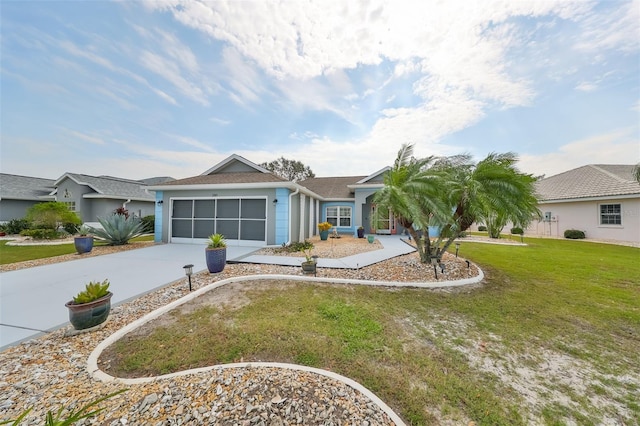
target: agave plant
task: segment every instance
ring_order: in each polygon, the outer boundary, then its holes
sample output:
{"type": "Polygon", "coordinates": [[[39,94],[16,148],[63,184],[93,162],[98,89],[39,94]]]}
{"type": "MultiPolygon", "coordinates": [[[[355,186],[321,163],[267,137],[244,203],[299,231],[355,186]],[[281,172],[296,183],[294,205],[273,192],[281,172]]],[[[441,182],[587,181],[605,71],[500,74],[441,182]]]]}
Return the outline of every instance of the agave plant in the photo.
{"type": "Polygon", "coordinates": [[[90,228],[91,233],[96,237],[104,240],[110,245],[123,245],[128,243],[130,239],[143,234],[144,230],[144,225],[138,218],[132,217],[128,217],[119,214],[115,214],[104,218],[98,217],[98,220],[102,226],[102,229],[94,228],[90,228]]]}

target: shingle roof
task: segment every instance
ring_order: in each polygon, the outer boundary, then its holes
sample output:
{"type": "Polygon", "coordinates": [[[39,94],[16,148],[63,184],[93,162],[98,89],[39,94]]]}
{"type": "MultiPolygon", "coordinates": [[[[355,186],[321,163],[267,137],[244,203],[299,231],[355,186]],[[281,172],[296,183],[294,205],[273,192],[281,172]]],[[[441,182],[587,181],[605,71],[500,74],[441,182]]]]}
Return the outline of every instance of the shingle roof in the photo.
{"type": "Polygon", "coordinates": [[[256,183],[282,182],[286,182],[286,180],[272,173],[254,172],[231,172],[229,173],[221,173],[209,175],[201,175],[183,179],[181,179],[163,183],[162,186],[185,185],[200,185],[233,184],[256,183]]]}
{"type": "Polygon", "coordinates": [[[67,173],[56,181],[57,184],[65,178],[68,177],[80,184],[84,184],[89,186],[97,193],[103,196],[108,196],[125,199],[125,198],[149,200],[153,200],[154,196],[143,189],[143,184],[139,181],[130,180],[105,176],[98,177],[80,174],[71,173],[67,173]]]}
{"type": "Polygon", "coordinates": [[[587,198],[638,194],[640,197],[640,184],[633,177],[634,165],[587,165],[553,176],[541,180],[536,183],[536,190],[541,201],[587,198]]]}
{"type": "Polygon", "coordinates": [[[342,199],[353,198],[353,192],[348,187],[348,185],[353,185],[367,176],[352,176],[350,177],[328,177],[310,178],[298,183],[302,186],[321,196],[326,199],[342,199]]]}
{"type": "Polygon", "coordinates": [[[0,174],[0,199],[32,200],[41,200],[41,198],[51,193],[54,189],[55,180],[7,174],[0,174]]]}

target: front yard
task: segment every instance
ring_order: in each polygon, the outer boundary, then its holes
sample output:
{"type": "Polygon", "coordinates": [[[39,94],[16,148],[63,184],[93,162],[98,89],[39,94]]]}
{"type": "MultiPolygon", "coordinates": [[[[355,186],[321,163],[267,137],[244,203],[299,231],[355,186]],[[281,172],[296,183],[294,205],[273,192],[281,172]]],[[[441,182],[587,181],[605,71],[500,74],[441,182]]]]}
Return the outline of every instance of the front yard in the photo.
{"type": "Polygon", "coordinates": [[[110,374],[135,377],[227,362],[255,360],[293,362],[331,370],[364,384],[387,403],[410,424],[566,424],[638,424],[640,383],[640,249],[565,240],[527,239],[528,247],[519,247],[463,242],[459,253],[482,266],[487,277],[482,284],[453,290],[396,289],[338,285],[317,285],[278,281],[235,284],[216,290],[201,300],[150,325],[103,354],[101,362],[110,374]]]}

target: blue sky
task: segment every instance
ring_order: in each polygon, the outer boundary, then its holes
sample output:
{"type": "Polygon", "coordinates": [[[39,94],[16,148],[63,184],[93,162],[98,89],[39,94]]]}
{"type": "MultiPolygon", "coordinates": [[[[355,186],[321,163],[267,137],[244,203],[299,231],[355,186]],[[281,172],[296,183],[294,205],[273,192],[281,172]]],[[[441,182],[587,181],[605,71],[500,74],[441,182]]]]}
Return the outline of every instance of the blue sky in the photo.
{"type": "Polygon", "coordinates": [[[515,151],[520,157],[519,169],[527,173],[552,175],[587,164],[636,164],[640,159],[640,1],[424,1],[228,1],[87,1],[0,1],[1,36],[0,163],[2,172],[58,179],[64,172],[110,175],[135,179],[165,175],[181,178],[198,175],[235,152],[256,163],[283,157],[302,161],[319,176],[368,175],[392,163],[402,143],[414,143],[417,156],[470,153],[479,160],[491,152],[515,151]]]}

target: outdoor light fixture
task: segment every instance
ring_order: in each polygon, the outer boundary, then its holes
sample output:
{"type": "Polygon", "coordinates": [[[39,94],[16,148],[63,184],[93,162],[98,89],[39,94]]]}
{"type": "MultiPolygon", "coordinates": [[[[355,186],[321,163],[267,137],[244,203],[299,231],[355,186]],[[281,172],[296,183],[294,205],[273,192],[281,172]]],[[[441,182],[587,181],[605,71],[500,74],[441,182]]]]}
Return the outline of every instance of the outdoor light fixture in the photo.
{"type": "Polygon", "coordinates": [[[433,266],[435,277],[437,281],[438,278],[437,270],[438,260],[437,256],[431,256],[430,259],[433,266]]]}
{"type": "Polygon", "coordinates": [[[274,206],[276,204],[277,204],[278,201],[276,197],[273,201],[274,206]]]}
{"type": "Polygon", "coordinates": [[[157,205],[162,205],[163,204],[163,200],[159,200],[158,202],[157,200],[157,205]]]}
{"type": "Polygon", "coordinates": [[[193,266],[195,265],[191,264],[190,264],[183,266],[185,273],[188,278],[189,286],[189,291],[192,291],[191,274],[192,276],[193,266]]]}
{"type": "Polygon", "coordinates": [[[455,253],[456,259],[458,256],[458,252],[460,247],[460,243],[458,242],[456,242],[455,245],[456,252],[455,253]]]}

